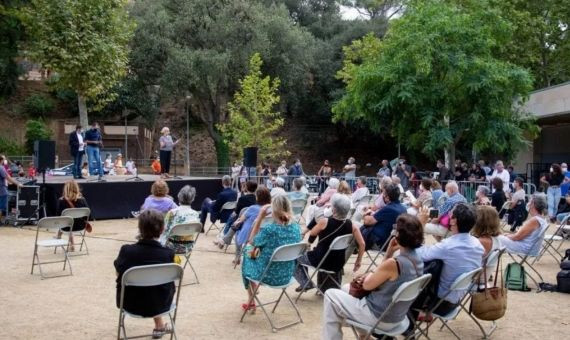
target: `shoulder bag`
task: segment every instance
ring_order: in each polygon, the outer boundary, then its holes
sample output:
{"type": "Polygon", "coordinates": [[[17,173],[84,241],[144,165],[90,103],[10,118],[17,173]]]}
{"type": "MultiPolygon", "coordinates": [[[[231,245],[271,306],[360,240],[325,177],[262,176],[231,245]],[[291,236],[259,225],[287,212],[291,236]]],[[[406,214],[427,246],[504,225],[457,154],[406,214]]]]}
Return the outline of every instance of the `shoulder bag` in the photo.
{"type": "Polygon", "coordinates": [[[505,286],[503,279],[502,263],[500,258],[499,258],[496,269],[493,287],[487,289],[487,283],[486,266],[484,267],[483,272],[484,287],[483,290],[472,294],[472,298],[470,307],[470,311],[477,319],[488,321],[494,321],[503,317],[506,311],[507,305],[507,294],[508,290],[505,286]],[[497,281],[499,273],[501,277],[501,282],[500,286],[497,286],[497,281]],[[499,272],[499,265],[501,265],[501,269],[499,272]]]}

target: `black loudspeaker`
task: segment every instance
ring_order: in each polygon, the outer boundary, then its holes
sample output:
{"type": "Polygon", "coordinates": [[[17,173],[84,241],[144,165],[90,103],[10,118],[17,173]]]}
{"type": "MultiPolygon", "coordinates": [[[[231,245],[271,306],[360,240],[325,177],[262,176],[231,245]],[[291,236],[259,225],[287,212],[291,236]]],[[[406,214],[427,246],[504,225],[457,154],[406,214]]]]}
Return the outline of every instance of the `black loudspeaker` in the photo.
{"type": "Polygon", "coordinates": [[[46,169],[55,169],[55,141],[49,141],[41,140],[34,142],[34,164],[38,172],[41,173],[45,172],[46,169]]]}
{"type": "Polygon", "coordinates": [[[256,147],[246,147],[248,148],[244,148],[244,166],[250,168],[255,168],[257,165],[257,154],[258,148],[256,147]]]}

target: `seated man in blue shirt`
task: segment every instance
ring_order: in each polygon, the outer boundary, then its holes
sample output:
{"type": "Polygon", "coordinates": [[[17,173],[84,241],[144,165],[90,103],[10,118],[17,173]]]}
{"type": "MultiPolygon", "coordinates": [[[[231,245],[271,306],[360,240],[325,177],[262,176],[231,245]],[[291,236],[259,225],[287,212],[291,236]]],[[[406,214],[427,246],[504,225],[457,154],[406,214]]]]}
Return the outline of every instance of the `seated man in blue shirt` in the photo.
{"type": "Polygon", "coordinates": [[[222,212],[222,207],[225,203],[237,201],[237,192],[231,188],[231,176],[225,175],[222,179],[223,190],[218,194],[216,200],[212,200],[209,198],[204,199],[201,207],[200,220],[202,227],[202,232],[204,232],[204,227],[205,223],[208,213],[210,213],[210,220],[214,223],[218,218],[223,223],[225,223],[233,211],[234,210],[226,210],[222,212]]]}
{"type": "MultiPolygon", "coordinates": [[[[451,236],[431,246],[425,245],[416,250],[419,257],[425,262],[436,260],[441,260],[443,263],[437,293],[437,297],[445,299],[435,312],[440,315],[445,315],[454,309],[466,293],[466,291],[456,291],[447,295],[453,282],[461,275],[481,267],[484,253],[484,249],[479,240],[475,237],[469,234],[476,221],[476,212],[474,207],[465,203],[458,203],[451,212],[450,227],[451,236]]],[[[412,307],[421,308],[425,301],[426,303],[428,296],[422,293],[414,303],[412,307]]],[[[418,216],[423,225],[429,219],[427,211],[423,210],[418,216]]],[[[429,301],[436,302],[434,297],[430,297],[429,301]]]]}
{"type": "Polygon", "coordinates": [[[361,232],[365,240],[366,246],[366,251],[372,248],[376,245],[381,246],[388,240],[399,215],[406,212],[406,208],[399,202],[400,191],[397,185],[391,183],[384,186],[382,192],[383,198],[386,204],[383,208],[379,210],[373,215],[366,215],[364,218],[364,223],[361,228],[361,232]]]}

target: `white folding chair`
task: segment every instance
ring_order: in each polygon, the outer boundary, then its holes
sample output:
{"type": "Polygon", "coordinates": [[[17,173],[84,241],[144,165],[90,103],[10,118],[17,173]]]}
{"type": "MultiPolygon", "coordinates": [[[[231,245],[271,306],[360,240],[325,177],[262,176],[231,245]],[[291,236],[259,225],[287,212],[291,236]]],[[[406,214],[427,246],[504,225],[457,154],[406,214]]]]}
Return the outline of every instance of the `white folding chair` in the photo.
{"type": "Polygon", "coordinates": [[[354,238],[352,234],[346,234],[348,235],[339,236],[334,239],[324,256],[315,268],[309,264],[300,264],[305,272],[309,279],[302,288],[295,301],[296,304],[304,291],[308,284],[312,283],[312,279],[317,273],[321,273],[325,274],[324,278],[319,286],[317,284],[317,289],[321,294],[325,294],[322,290],[323,285],[330,279],[340,288],[341,287],[341,283],[337,281],[334,275],[337,273],[336,272],[323,269],[322,266],[325,262],[331,251],[345,251],[351,244],[354,238]],[[313,269],[312,273],[309,277],[309,269],[313,269]]]}
{"type": "Polygon", "coordinates": [[[547,251],[559,264],[564,256],[560,251],[560,250],[565,240],[564,237],[561,236],[563,231],[567,229],[567,225],[570,217],[570,213],[562,220],[556,229],[556,232],[553,234],[545,234],[542,248],[538,256],[533,260],[533,264],[541,259],[541,258],[547,251]],[[554,246],[554,242],[559,242],[557,247],[554,246]]]}
{"type": "Polygon", "coordinates": [[[524,254],[525,253],[518,253],[507,250],[507,253],[512,260],[522,266],[526,265],[538,276],[538,281],[529,271],[525,270],[525,274],[535,283],[537,289],[537,293],[540,292],[540,287],[539,282],[545,282],[542,276],[538,270],[532,266],[536,261],[529,262],[529,258],[532,257],[537,258],[540,254],[535,255],[529,254],[534,249],[537,244],[543,244],[545,234],[549,227],[544,227],[539,236],[533,245],[530,249],[532,249],[528,253],[524,254]]]}
{"type": "Polygon", "coordinates": [[[426,200],[422,203],[422,207],[427,208],[432,208],[433,204],[433,198],[431,198],[426,200]]]}
{"type": "Polygon", "coordinates": [[[432,320],[427,322],[423,321],[417,321],[414,328],[414,335],[422,335],[429,339],[428,333],[429,329],[434,323],[438,319],[442,322],[443,326],[447,328],[457,339],[462,340],[448,324],[448,322],[454,320],[462,309],[461,301],[464,299],[460,298],[460,302],[457,307],[445,315],[437,314],[435,311],[443,302],[448,295],[452,292],[465,292],[464,296],[477,281],[483,268],[481,267],[461,275],[457,278],[451,286],[448,292],[442,297],[438,301],[429,311],[425,311],[427,315],[431,314],[434,318],[432,320]],[[426,328],[421,328],[422,323],[427,323],[426,328]]]}
{"type": "MultiPolygon", "coordinates": [[[[386,250],[391,240],[395,235],[395,229],[393,229],[390,235],[386,241],[379,248],[378,245],[374,245],[371,249],[367,250],[366,249],[366,253],[371,262],[367,268],[366,271],[367,272],[371,270],[373,266],[377,267],[378,266],[377,262],[380,256],[384,256],[386,250]],[[373,250],[374,252],[375,250],[376,254],[374,257],[372,254],[373,250]]],[[[395,227],[395,223],[394,226],[392,227],[395,227]]]]}
{"type": "MultiPolygon", "coordinates": [[[[249,306],[255,298],[256,306],[261,307],[271,326],[273,332],[298,324],[303,322],[299,310],[286,291],[288,287],[296,282],[292,276],[288,283],[278,286],[269,285],[263,281],[270,267],[276,262],[282,262],[293,261],[303,255],[307,247],[306,243],[301,242],[294,244],[282,246],[275,249],[268,264],[264,270],[259,280],[254,280],[248,277],[245,278],[256,285],[252,295],[253,299],[247,302],[249,306]],[[264,306],[274,304],[274,306],[271,312],[274,313],[283,296],[287,298],[297,314],[298,319],[291,323],[281,326],[276,326],[264,306]],[[274,301],[263,303],[260,300],[257,293],[262,285],[274,289],[280,289],[281,293],[278,299],[274,301]]],[[[243,322],[244,318],[248,311],[245,309],[239,322],[243,322]]]]}
{"type": "Polygon", "coordinates": [[[152,318],[167,315],[169,316],[171,324],[170,339],[177,339],[175,328],[175,324],[179,298],[181,289],[180,286],[181,285],[184,271],[180,265],[173,263],[167,263],[165,264],[160,264],[139,266],[133,267],[124,272],[121,281],[121,290],[119,306],[120,311],[119,316],[117,339],[132,339],[152,336],[150,335],[142,335],[131,337],[127,337],[125,325],[125,316],[129,316],[135,318],[151,318],[142,316],[128,312],[124,307],[124,295],[126,287],[149,287],[156,286],[172,282],[178,282],[178,287],[175,300],[171,305],[169,310],[154,316],[152,318]],[[121,331],[123,335],[121,338],[121,331]]]}
{"type": "Polygon", "coordinates": [[[404,304],[411,305],[421,292],[428,284],[432,276],[431,274],[424,274],[424,275],[403,284],[394,292],[390,303],[379,318],[377,320],[375,324],[371,326],[360,323],[359,320],[353,320],[349,318],[345,320],[346,324],[351,327],[357,339],[365,339],[366,340],[371,339],[372,335],[378,335],[395,337],[404,333],[408,328],[410,322],[408,317],[406,317],[396,325],[390,329],[382,328],[378,326],[397,304],[404,304]],[[358,334],[358,330],[366,332],[363,338],[358,334]]]}
{"type": "Polygon", "coordinates": [[[40,229],[53,230],[58,230],[67,227],[72,228],[73,224],[73,218],[66,216],[59,217],[45,217],[40,220],[37,225],[32,265],[31,270],[32,275],[34,271],[34,266],[38,266],[40,271],[41,279],[72,275],[72,269],[68,254],[68,250],[70,245],[70,239],[54,238],[39,240],[39,233],[40,229]],[[40,247],[43,248],[52,248],[56,249],[62,247],[64,259],[60,260],[53,260],[41,263],[38,251],[40,247]],[[69,274],[64,274],[52,276],[44,276],[41,265],[56,263],[60,263],[63,262],[63,271],[65,271],[67,265],[69,265],[69,274]]]}
{"type": "MultiPolygon", "coordinates": [[[[227,202],[223,204],[219,213],[221,215],[223,211],[228,210],[235,210],[237,203],[237,201],[233,201],[231,202],[227,202]]],[[[223,230],[223,226],[221,229],[216,223],[218,221],[214,221],[213,223],[212,221],[207,231],[206,232],[206,237],[209,232],[209,231],[213,229],[213,228],[218,230],[219,231],[223,230]]]]}
{"type": "Polygon", "coordinates": [[[303,214],[307,205],[307,199],[296,199],[291,201],[291,206],[294,218],[297,223],[301,223],[301,220],[303,220],[305,224],[306,222],[303,215],[303,214]]]}
{"type": "Polygon", "coordinates": [[[200,234],[202,228],[201,223],[199,221],[191,223],[183,224],[178,224],[172,227],[170,232],[170,236],[175,236],[188,238],[192,238],[193,242],[192,247],[185,247],[186,251],[183,253],[176,253],[185,257],[185,262],[183,268],[184,271],[187,265],[189,265],[195,277],[196,282],[192,283],[187,283],[183,285],[199,284],[199,280],[196,272],[190,261],[190,257],[193,249],[196,245],[197,240],[200,234]]]}
{"type": "MultiPolygon", "coordinates": [[[[63,210],[61,216],[67,216],[71,217],[75,219],[83,218],[87,221],[91,213],[90,208],[84,207],[79,208],[70,208],[63,210]]],[[[80,249],[78,253],[71,253],[68,255],[73,256],[84,255],[88,255],[89,253],[87,245],[85,238],[86,232],[85,228],[81,230],[72,230],[73,234],[81,237],[80,249]],[[83,246],[85,246],[85,253],[82,253],[83,246]]],[[[61,230],[62,234],[66,234],[69,232],[61,230]]],[[[77,245],[79,243],[72,243],[71,246],[77,245]]]]}

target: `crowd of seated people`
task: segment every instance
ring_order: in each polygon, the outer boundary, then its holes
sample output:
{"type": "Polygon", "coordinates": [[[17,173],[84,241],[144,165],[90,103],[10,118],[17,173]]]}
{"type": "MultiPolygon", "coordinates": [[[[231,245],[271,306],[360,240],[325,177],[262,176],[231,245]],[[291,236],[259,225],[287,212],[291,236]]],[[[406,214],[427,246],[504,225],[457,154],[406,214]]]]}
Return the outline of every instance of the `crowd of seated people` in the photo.
{"type": "Polygon", "coordinates": [[[459,193],[459,189],[457,183],[454,181],[448,181],[445,187],[446,190],[445,195],[445,201],[438,207],[438,217],[433,218],[430,222],[425,225],[425,232],[428,234],[434,235],[438,237],[443,237],[448,233],[450,224],[450,212],[457,204],[466,202],[465,197],[459,193]]]}
{"type": "Polygon", "coordinates": [[[203,227],[203,232],[208,213],[210,214],[210,219],[212,223],[219,219],[222,223],[226,222],[232,213],[230,210],[222,210],[223,205],[228,202],[233,202],[237,201],[237,196],[238,194],[236,190],[232,189],[231,184],[232,184],[231,177],[227,175],[222,177],[222,185],[223,189],[217,196],[215,201],[210,198],[205,198],[201,205],[200,222],[203,227]]]}
{"type": "Polygon", "coordinates": [[[170,234],[174,226],[180,224],[186,224],[199,221],[199,212],[192,209],[191,205],[195,198],[196,194],[195,188],[189,185],[185,185],[177,194],[178,202],[178,207],[172,209],[167,212],[165,216],[165,227],[163,232],[160,237],[160,243],[171,249],[175,250],[176,253],[185,253],[191,249],[192,249],[194,242],[193,236],[171,236],[170,234]]]}

